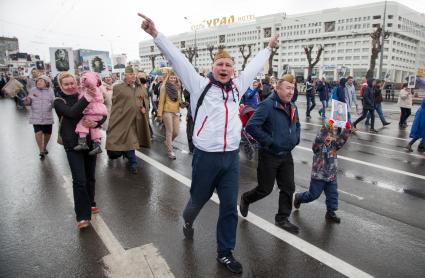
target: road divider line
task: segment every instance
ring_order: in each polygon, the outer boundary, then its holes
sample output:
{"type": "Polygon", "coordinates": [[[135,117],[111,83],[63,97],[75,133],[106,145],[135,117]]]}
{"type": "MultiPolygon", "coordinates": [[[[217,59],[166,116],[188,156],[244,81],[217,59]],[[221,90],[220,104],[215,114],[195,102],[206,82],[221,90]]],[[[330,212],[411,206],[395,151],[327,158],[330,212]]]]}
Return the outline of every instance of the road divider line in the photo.
{"type": "MultiPolygon", "coordinates": [[[[105,273],[107,277],[114,278],[128,278],[132,277],[153,278],[170,278],[174,277],[164,258],[159,253],[155,246],[152,243],[126,250],[122,246],[99,214],[92,215],[91,225],[109,252],[110,254],[104,257],[103,260],[105,267],[105,273]]],[[[65,181],[62,186],[65,190],[67,196],[70,202],[73,203],[73,199],[72,180],[71,176],[63,176],[65,181]]]]}
{"type": "MultiPolygon", "coordinates": [[[[388,167],[368,162],[355,159],[340,155],[338,155],[338,158],[344,160],[349,161],[354,163],[363,164],[363,165],[372,167],[391,172],[408,176],[414,177],[416,178],[425,180],[425,176],[405,171],[388,167]]],[[[296,146],[297,149],[299,149],[312,152],[312,149],[301,146],[296,146]]]]}
{"type": "MultiPolygon", "coordinates": [[[[251,212],[245,220],[253,224],[259,228],[294,247],[311,257],[335,270],[348,277],[374,277],[369,274],[338,258],[298,237],[284,230],[265,220],[251,212]]],[[[191,180],[179,173],[154,159],[151,158],[137,150],[135,155],[147,163],[190,188],[191,184],[191,180]]],[[[215,203],[219,204],[218,194],[214,193],[211,199],[215,203]]]]}

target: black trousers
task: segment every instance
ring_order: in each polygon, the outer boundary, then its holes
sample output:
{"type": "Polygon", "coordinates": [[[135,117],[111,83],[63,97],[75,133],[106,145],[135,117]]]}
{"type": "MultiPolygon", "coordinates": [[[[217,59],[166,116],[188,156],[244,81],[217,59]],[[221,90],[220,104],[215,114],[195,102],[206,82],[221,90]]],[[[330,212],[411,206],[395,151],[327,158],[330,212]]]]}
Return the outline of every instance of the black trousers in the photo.
{"type": "Polygon", "coordinates": [[[255,202],[265,197],[271,193],[273,189],[276,180],[279,190],[279,205],[278,212],[275,217],[275,221],[280,221],[290,216],[292,209],[292,198],[295,190],[294,175],[294,165],[291,153],[289,153],[282,157],[278,157],[261,150],[259,150],[257,173],[258,186],[254,188],[254,189],[243,194],[243,199],[249,203],[255,202]]]}
{"type": "Polygon", "coordinates": [[[411,115],[411,109],[409,108],[405,108],[401,107],[400,110],[401,108],[400,120],[399,124],[400,126],[404,124],[407,124],[407,120],[410,115],[411,115]]]}
{"type": "Polygon", "coordinates": [[[91,220],[91,207],[97,206],[94,200],[95,196],[95,178],[96,156],[90,156],[87,151],[76,151],[72,150],[66,152],[72,175],[73,183],[74,207],[77,221],[86,220],[91,220]]]}
{"type": "Polygon", "coordinates": [[[363,109],[362,116],[356,120],[353,124],[353,125],[355,128],[357,124],[366,118],[368,113],[370,113],[371,121],[371,129],[374,129],[375,117],[374,113],[374,109],[363,109]]]}

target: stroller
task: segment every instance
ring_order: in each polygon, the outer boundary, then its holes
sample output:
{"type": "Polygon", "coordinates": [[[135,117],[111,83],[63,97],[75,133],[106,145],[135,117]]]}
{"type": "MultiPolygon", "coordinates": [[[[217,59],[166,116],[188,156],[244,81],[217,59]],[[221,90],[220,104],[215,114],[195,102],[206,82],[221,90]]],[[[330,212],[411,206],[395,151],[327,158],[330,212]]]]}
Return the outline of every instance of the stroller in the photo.
{"type": "Polygon", "coordinates": [[[241,104],[239,108],[239,115],[242,123],[241,140],[241,144],[243,147],[243,151],[246,153],[248,160],[252,160],[254,154],[256,143],[255,139],[247,132],[245,128],[248,121],[255,111],[253,107],[241,104]]]}

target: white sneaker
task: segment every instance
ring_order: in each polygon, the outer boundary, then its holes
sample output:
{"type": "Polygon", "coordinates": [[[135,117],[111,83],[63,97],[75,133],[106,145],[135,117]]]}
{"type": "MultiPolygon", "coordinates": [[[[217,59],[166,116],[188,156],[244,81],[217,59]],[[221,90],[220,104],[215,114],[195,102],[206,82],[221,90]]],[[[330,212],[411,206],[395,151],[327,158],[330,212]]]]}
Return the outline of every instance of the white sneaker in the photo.
{"type": "Polygon", "coordinates": [[[176,156],[174,152],[172,151],[168,153],[168,157],[173,160],[177,159],[176,158],[176,156]]]}

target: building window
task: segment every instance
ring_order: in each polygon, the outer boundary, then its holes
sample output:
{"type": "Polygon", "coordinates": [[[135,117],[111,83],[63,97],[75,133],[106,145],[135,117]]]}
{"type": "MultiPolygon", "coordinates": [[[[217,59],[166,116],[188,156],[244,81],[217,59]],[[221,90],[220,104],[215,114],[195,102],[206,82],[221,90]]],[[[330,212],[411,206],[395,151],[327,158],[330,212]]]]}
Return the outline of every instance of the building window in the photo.
{"type": "Polygon", "coordinates": [[[392,23],[388,23],[387,26],[388,27],[392,27],[393,24],[392,23]]]}
{"type": "Polygon", "coordinates": [[[324,32],[334,32],[335,30],[335,21],[330,21],[332,22],[327,22],[323,23],[326,25],[324,25],[325,27],[324,32]]]}
{"type": "Polygon", "coordinates": [[[268,38],[271,37],[271,28],[270,27],[268,28],[264,28],[264,38],[268,38]]]}
{"type": "Polygon", "coordinates": [[[379,28],[380,26],[380,24],[373,24],[372,27],[375,28],[379,28]]]}
{"type": "Polygon", "coordinates": [[[393,19],[394,16],[392,15],[388,15],[388,19],[393,19]]]}
{"type": "Polygon", "coordinates": [[[372,19],[381,19],[381,15],[376,15],[372,17],[374,18],[372,19]]]}

